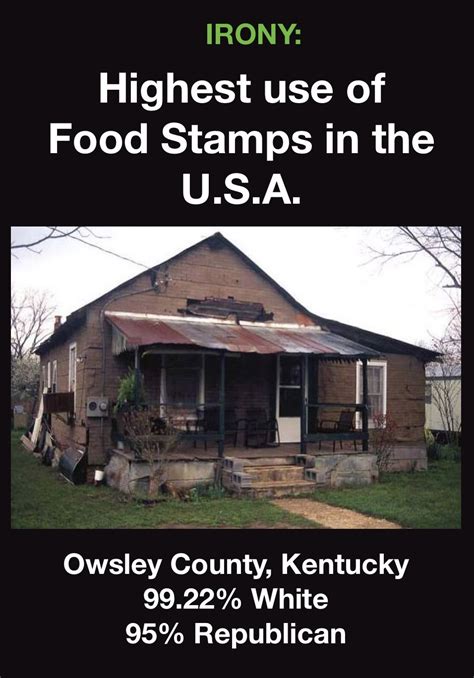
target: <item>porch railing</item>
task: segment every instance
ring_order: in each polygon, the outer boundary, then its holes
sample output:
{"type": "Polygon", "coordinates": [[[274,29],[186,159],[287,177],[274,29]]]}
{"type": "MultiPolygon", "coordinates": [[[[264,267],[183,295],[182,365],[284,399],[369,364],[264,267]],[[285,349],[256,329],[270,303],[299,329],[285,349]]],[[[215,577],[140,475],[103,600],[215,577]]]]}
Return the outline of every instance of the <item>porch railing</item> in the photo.
{"type": "MultiPolygon", "coordinates": [[[[223,455],[225,435],[225,411],[224,402],[218,401],[201,404],[182,402],[177,403],[155,402],[148,401],[139,405],[131,404],[117,412],[116,419],[120,420],[122,415],[130,411],[148,412],[150,416],[150,429],[147,433],[148,438],[154,439],[158,442],[168,440],[172,437],[182,441],[184,440],[194,443],[200,441],[205,443],[214,442],[218,443],[219,456],[223,455]],[[217,410],[218,414],[216,426],[206,431],[200,429],[203,420],[199,415],[207,410],[217,410]]],[[[131,438],[124,432],[123,437],[126,442],[130,442],[131,438]]],[[[118,430],[118,435],[122,435],[118,430]]]]}
{"type": "Polygon", "coordinates": [[[368,406],[363,404],[355,403],[310,403],[305,399],[302,409],[301,426],[301,449],[302,453],[306,453],[306,447],[307,443],[319,443],[325,441],[335,442],[344,441],[361,441],[363,451],[368,451],[368,442],[369,438],[368,427],[368,406]],[[335,431],[329,431],[317,430],[319,427],[318,423],[320,419],[318,412],[329,409],[343,411],[353,411],[355,415],[357,412],[361,412],[362,428],[345,431],[337,431],[338,420],[334,419],[335,431]],[[316,423],[316,431],[310,432],[310,425],[312,421],[316,423]]]}

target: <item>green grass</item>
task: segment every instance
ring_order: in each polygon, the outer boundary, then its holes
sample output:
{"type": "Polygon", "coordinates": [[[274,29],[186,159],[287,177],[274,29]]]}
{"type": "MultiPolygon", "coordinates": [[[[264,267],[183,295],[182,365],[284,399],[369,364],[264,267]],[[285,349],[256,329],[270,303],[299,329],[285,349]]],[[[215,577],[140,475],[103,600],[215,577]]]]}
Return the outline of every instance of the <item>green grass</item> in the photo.
{"type": "Polygon", "coordinates": [[[12,481],[11,524],[13,528],[183,528],[187,527],[202,528],[314,528],[318,525],[301,517],[289,513],[264,500],[239,499],[226,497],[218,498],[198,497],[195,501],[185,502],[171,499],[147,506],[108,487],[96,487],[89,485],[73,486],[60,477],[56,470],[44,466],[30,453],[24,450],[20,442],[21,433],[16,432],[12,434],[11,456],[11,469],[12,481]]]}
{"type": "Polygon", "coordinates": [[[425,472],[383,474],[378,484],[366,487],[331,490],[319,490],[312,498],[332,505],[352,509],[371,516],[388,519],[408,528],[461,528],[461,464],[450,460],[429,461],[429,470],[425,472]]]}

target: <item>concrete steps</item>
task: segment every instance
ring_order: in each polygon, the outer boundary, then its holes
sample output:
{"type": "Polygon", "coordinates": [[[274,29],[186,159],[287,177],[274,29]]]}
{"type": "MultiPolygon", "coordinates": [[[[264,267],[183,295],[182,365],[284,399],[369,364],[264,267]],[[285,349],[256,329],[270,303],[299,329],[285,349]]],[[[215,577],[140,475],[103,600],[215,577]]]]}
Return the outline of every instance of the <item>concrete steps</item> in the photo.
{"type": "Polygon", "coordinates": [[[243,458],[224,458],[224,463],[222,477],[224,486],[231,492],[242,496],[257,497],[282,497],[308,493],[316,489],[316,475],[313,469],[307,468],[305,459],[299,455],[290,457],[269,459],[265,458],[241,459],[243,458]]]}
{"type": "Polygon", "coordinates": [[[270,497],[274,498],[279,497],[295,496],[312,492],[315,488],[315,483],[311,481],[299,480],[290,483],[284,481],[259,482],[253,483],[251,487],[243,491],[242,495],[255,498],[266,497],[270,497]]]}
{"type": "Polygon", "coordinates": [[[284,481],[290,482],[297,481],[304,479],[304,468],[293,464],[294,465],[278,465],[256,466],[244,466],[244,472],[250,475],[255,482],[269,482],[273,481],[277,482],[284,481]]]}

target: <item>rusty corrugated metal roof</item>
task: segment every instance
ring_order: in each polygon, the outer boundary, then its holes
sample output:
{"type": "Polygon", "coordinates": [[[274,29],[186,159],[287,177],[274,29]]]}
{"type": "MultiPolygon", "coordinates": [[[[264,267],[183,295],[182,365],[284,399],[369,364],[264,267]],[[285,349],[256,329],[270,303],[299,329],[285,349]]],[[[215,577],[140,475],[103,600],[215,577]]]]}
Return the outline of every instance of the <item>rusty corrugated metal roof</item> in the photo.
{"type": "Polygon", "coordinates": [[[334,356],[377,356],[377,352],[360,344],[314,326],[287,325],[272,323],[245,323],[239,324],[227,321],[214,321],[142,314],[106,312],[106,317],[120,335],[122,341],[120,350],[126,350],[138,346],[165,345],[189,346],[214,350],[244,353],[275,354],[281,353],[329,355],[334,356]]]}

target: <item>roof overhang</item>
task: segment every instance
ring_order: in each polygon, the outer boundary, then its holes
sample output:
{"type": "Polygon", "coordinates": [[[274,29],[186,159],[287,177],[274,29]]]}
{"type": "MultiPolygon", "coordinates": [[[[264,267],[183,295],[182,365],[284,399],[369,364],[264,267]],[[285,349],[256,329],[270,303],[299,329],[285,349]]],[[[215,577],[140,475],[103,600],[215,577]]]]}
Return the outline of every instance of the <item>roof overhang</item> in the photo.
{"type": "Polygon", "coordinates": [[[112,350],[115,355],[141,347],[159,346],[168,347],[172,346],[195,350],[204,349],[218,352],[270,354],[310,354],[328,358],[352,360],[362,358],[378,357],[380,353],[372,349],[328,331],[322,330],[318,325],[303,325],[267,322],[238,322],[227,320],[119,312],[106,312],[105,317],[112,326],[113,330],[112,350]]]}

